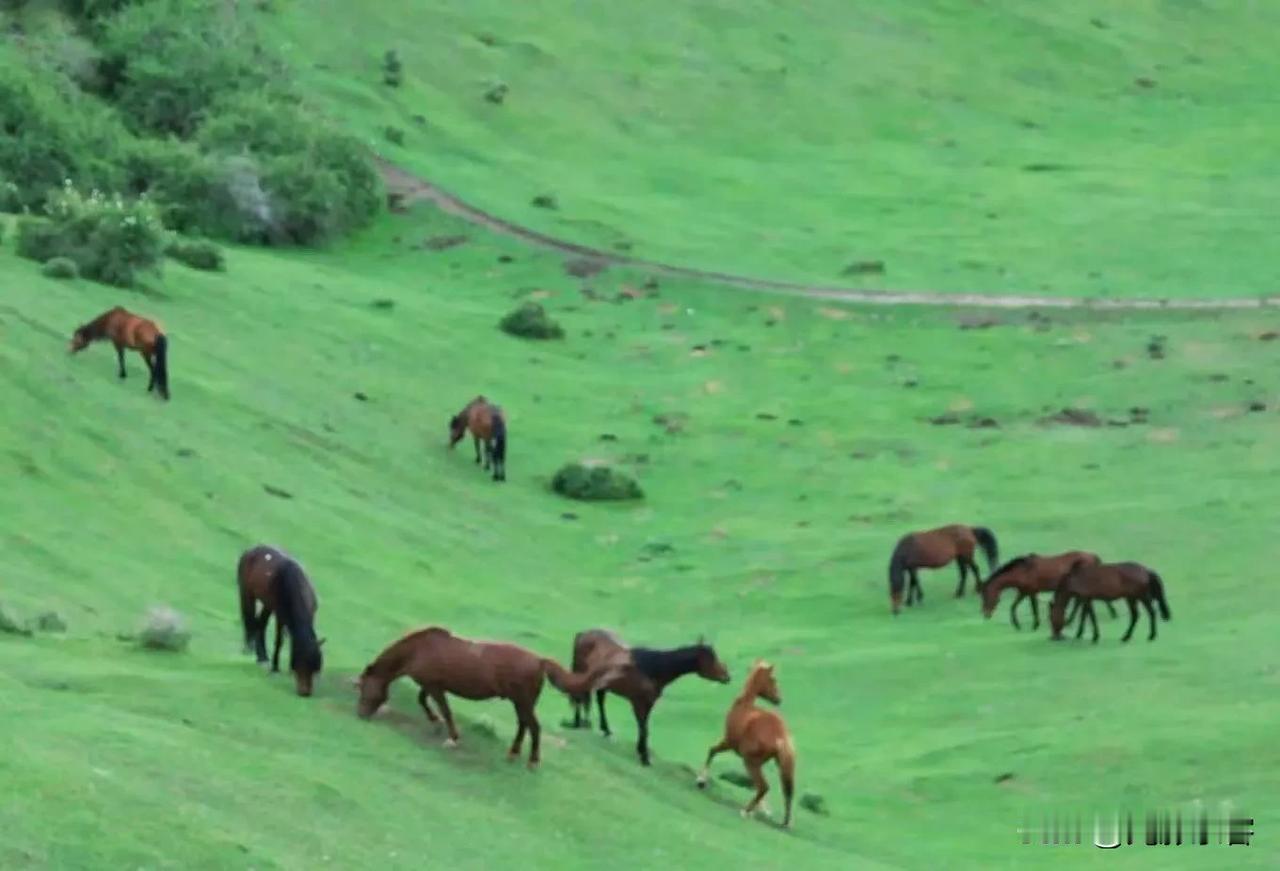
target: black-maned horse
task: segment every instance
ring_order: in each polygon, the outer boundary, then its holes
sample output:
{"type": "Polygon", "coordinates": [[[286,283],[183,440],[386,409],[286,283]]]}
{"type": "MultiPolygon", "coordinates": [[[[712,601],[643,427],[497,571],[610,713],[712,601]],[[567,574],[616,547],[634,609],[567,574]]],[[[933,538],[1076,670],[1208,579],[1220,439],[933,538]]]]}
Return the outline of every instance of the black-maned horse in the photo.
{"type": "Polygon", "coordinates": [[[319,604],[314,589],[302,568],[295,560],[276,548],[260,545],[243,552],[238,563],[237,576],[246,649],[254,649],[259,663],[267,662],[266,629],[273,612],[277,618],[272,670],[278,673],[283,631],[290,636],[290,669],[293,673],[298,694],[303,697],[312,695],[314,678],[321,670],[323,639],[317,639],[313,622],[319,604]],[[261,612],[255,615],[257,601],[264,603],[261,612]]]}

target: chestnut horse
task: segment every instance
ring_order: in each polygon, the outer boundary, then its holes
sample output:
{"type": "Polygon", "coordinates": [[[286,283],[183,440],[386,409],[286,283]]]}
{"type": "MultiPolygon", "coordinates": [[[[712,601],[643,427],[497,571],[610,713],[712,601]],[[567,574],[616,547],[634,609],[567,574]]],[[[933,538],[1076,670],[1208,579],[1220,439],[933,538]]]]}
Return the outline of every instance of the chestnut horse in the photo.
{"type": "Polygon", "coordinates": [[[790,827],[795,780],[796,753],[793,741],[780,714],[754,706],[755,698],[760,697],[776,705],[781,705],[781,696],[777,685],[774,666],[759,659],[751,669],[742,692],[734,701],[726,717],[724,738],[709,749],[703,768],[697,779],[698,788],[706,788],[711,762],[717,754],[731,749],[739,755],[756,789],[756,794],[741,811],[744,817],[749,816],[761,803],[769,787],[762,770],[765,763],[774,758],[778,767],[785,801],[784,827],[790,827]]]}
{"type": "Polygon", "coordinates": [[[74,330],[69,349],[71,354],[77,353],[96,340],[109,339],[114,345],[117,354],[119,379],[127,378],[124,360],[124,349],[138,350],[150,373],[148,392],[158,389],[161,398],[169,400],[169,390],[167,360],[167,338],[156,322],[131,313],[118,305],[74,330]]]}
{"type": "Polygon", "coordinates": [[[519,727],[507,758],[518,759],[526,732],[532,741],[527,765],[533,770],[540,760],[540,726],[534,709],[546,676],[557,689],[569,695],[587,693],[611,679],[617,671],[611,666],[581,676],[567,671],[557,663],[513,644],[476,641],[457,637],[444,628],[434,626],[410,633],[389,646],[364,670],[356,682],[359,692],[357,715],[367,720],[387,701],[390,684],[405,675],[420,684],[418,701],[430,722],[439,722],[427,699],[434,700],[444,720],[448,735],[445,746],[456,747],[459,737],[445,693],[471,700],[502,698],[512,701],[519,727]]]}
{"type": "MultiPolygon", "coordinates": [[[[1038,629],[1040,622],[1038,603],[1038,593],[1055,591],[1059,583],[1077,561],[1090,565],[1098,565],[1102,560],[1095,554],[1078,550],[1047,557],[1032,553],[1014,558],[993,572],[982,587],[982,612],[985,618],[991,617],[1004,590],[1010,586],[1019,592],[1011,607],[1010,616],[1013,628],[1021,630],[1016,615],[1017,606],[1025,599],[1030,600],[1033,617],[1033,630],[1038,629]]],[[[1114,607],[1110,602],[1106,602],[1112,617],[1116,616],[1114,607]]],[[[1069,624],[1074,618],[1074,612],[1065,620],[1069,624]]]]}
{"type": "Polygon", "coordinates": [[[477,465],[482,462],[481,453],[482,442],[484,447],[483,468],[487,471],[492,466],[494,481],[505,481],[506,464],[505,466],[507,434],[505,420],[502,410],[481,396],[477,396],[449,421],[449,448],[453,448],[463,437],[469,429],[474,439],[477,465]]]}
{"type": "Polygon", "coordinates": [[[315,591],[301,566],[284,552],[266,545],[259,545],[245,551],[238,561],[237,578],[246,650],[255,649],[258,663],[267,662],[265,637],[267,625],[273,613],[276,617],[276,630],[271,672],[278,672],[283,631],[287,630],[290,637],[290,669],[294,675],[297,694],[306,697],[312,695],[314,676],[321,671],[323,639],[316,638],[313,620],[318,607],[315,591]],[[259,600],[263,606],[260,614],[255,615],[256,604],[259,600]]]}
{"type": "Polygon", "coordinates": [[[959,525],[948,525],[931,530],[909,533],[899,540],[892,554],[889,566],[889,579],[892,613],[897,616],[903,603],[902,591],[905,583],[908,587],[905,604],[909,606],[918,601],[923,603],[923,594],[918,581],[917,570],[921,568],[940,568],[955,560],[959,566],[960,578],[955,597],[963,596],[967,572],[972,572],[976,588],[979,592],[983,586],[981,573],[973,559],[974,550],[980,546],[986,555],[989,569],[993,568],[997,560],[998,548],[995,536],[988,528],[959,525]]]}
{"type": "MultiPolygon", "coordinates": [[[[630,700],[638,728],[637,752],[643,766],[650,764],[648,719],[667,685],[688,674],[695,673],[704,679],[720,683],[728,683],[731,676],[712,648],[700,638],[694,645],[665,650],[629,647],[614,634],[602,629],[592,629],[575,634],[572,660],[574,672],[581,674],[611,667],[618,669],[616,676],[595,690],[601,730],[606,737],[612,734],[607,721],[605,706],[606,692],[612,692],[630,700]]],[[[574,711],[574,727],[589,726],[590,694],[583,692],[571,695],[574,711]]]]}
{"type": "Polygon", "coordinates": [[[1138,620],[1138,602],[1142,604],[1147,612],[1150,623],[1149,641],[1155,640],[1157,632],[1154,603],[1164,621],[1172,619],[1162,581],[1158,574],[1141,564],[1130,562],[1091,565],[1078,560],[1060,583],[1052,601],[1050,619],[1054,640],[1061,640],[1061,631],[1066,622],[1065,613],[1068,600],[1077,598],[1083,601],[1083,610],[1076,638],[1082,637],[1086,619],[1093,624],[1093,644],[1099,641],[1099,629],[1092,605],[1094,600],[1110,601],[1117,599],[1126,599],[1132,619],[1121,642],[1129,642],[1138,620]]]}

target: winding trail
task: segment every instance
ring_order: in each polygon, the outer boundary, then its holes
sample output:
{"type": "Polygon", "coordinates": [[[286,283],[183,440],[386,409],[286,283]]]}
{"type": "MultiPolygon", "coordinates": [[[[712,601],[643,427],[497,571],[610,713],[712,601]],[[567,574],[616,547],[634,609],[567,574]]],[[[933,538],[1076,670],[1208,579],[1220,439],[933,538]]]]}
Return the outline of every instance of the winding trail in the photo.
{"type": "Polygon", "coordinates": [[[445,212],[492,231],[550,251],[596,261],[604,265],[632,267],[665,277],[716,283],[747,290],[873,305],[915,305],[1017,309],[1042,308],[1101,310],[1236,310],[1280,307],[1280,295],[1213,299],[1109,298],[973,293],[944,293],[929,291],[897,291],[824,286],[755,278],[654,262],[562,240],[514,223],[477,208],[436,185],[378,157],[374,157],[389,193],[398,194],[404,204],[427,200],[445,212]]]}

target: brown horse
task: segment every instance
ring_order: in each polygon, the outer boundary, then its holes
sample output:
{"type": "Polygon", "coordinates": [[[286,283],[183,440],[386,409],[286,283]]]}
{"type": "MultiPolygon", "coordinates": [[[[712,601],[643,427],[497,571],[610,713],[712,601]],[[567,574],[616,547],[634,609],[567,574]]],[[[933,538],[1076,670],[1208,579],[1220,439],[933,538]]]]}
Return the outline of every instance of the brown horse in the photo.
{"type": "MultiPolygon", "coordinates": [[[[1010,610],[1010,617],[1014,628],[1021,630],[1015,612],[1023,599],[1029,599],[1033,615],[1033,630],[1039,627],[1038,593],[1055,591],[1059,583],[1078,560],[1086,565],[1098,565],[1102,560],[1095,554],[1078,550],[1047,557],[1032,553],[1015,558],[993,571],[981,589],[983,616],[990,619],[1004,590],[1012,586],[1018,593],[1010,610]]],[[[1116,616],[1113,604],[1106,602],[1112,617],[1116,616]]],[[[1074,618],[1074,612],[1065,620],[1069,624],[1074,618]]]]}
{"type": "Polygon", "coordinates": [[[756,789],[756,794],[741,811],[744,817],[749,816],[761,803],[769,788],[761,768],[771,759],[776,759],[785,801],[784,827],[790,827],[795,780],[796,757],[794,743],[780,714],[754,706],[758,696],[780,707],[781,701],[773,664],[758,660],[751,669],[742,692],[734,701],[727,715],[723,739],[709,749],[703,768],[696,783],[701,789],[706,787],[711,762],[717,754],[729,750],[738,753],[756,789]]]}
{"type": "Polygon", "coordinates": [[[254,648],[259,664],[267,661],[265,636],[267,625],[273,613],[276,617],[276,630],[271,672],[278,672],[283,631],[287,630],[290,637],[290,669],[294,674],[297,693],[305,697],[312,695],[314,676],[321,671],[323,639],[316,638],[313,620],[318,607],[315,591],[301,566],[284,552],[266,545],[259,545],[245,551],[238,561],[237,578],[246,650],[254,648]],[[259,600],[263,606],[260,614],[255,615],[256,604],[259,600]]]}
{"type": "Polygon", "coordinates": [[[123,379],[127,377],[124,360],[124,349],[137,350],[146,364],[150,373],[148,392],[158,389],[162,399],[169,400],[169,390],[167,360],[167,337],[156,322],[142,317],[117,306],[79,327],[74,331],[70,344],[70,353],[77,353],[96,340],[109,339],[114,344],[119,364],[119,378],[123,379]]]}
{"type": "Polygon", "coordinates": [[[1093,644],[1099,641],[1099,629],[1092,605],[1094,600],[1110,601],[1124,598],[1129,605],[1131,620],[1121,642],[1129,642],[1138,620],[1138,603],[1141,602],[1148,614],[1150,623],[1149,641],[1155,640],[1157,633],[1156,620],[1153,602],[1164,620],[1171,620],[1171,614],[1166,599],[1162,581],[1158,574],[1141,564],[1130,562],[1091,565],[1078,560],[1059,585],[1052,602],[1050,613],[1053,640],[1061,640],[1061,631],[1066,622],[1066,607],[1069,600],[1076,598],[1083,601],[1083,611],[1076,637],[1081,638],[1086,621],[1091,621],[1093,626],[1093,644]]]}
{"type": "Polygon", "coordinates": [[[507,433],[504,414],[501,409],[481,396],[477,396],[449,421],[449,448],[453,448],[463,437],[469,429],[474,439],[477,465],[482,462],[481,451],[482,442],[484,447],[483,468],[488,471],[492,465],[494,481],[505,481],[507,433]]]}
{"type": "Polygon", "coordinates": [[[899,540],[892,554],[889,569],[889,579],[892,613],[897,616],[903,603],[902,591],[905,582],[908,586],[905,604],[909,606],[918,601],[923,603],[923,594],[918,581],[917,570],[921,568],[940,568],[955,560],[959,566],[960,578],[955,597],[963,596],[967,573],[971,571],[978,591],[982,588],[981,573],[973,559],[974,550],[980,546],[986,555],[989,569],[993,568],[997,560],[998,546],[993,534],[988,528],[959,525],[949,525],[930,530],[910,533],[899,540]]]}
{"type": "MultiPolygon", "coordinates": [[[[638,727],[637,753],[643,765],[650,765],[648,720],[653,709],[667,685],[688,674],[696,673],[704,679],[720,683],[728,683],[731,676],[712,648],[700,638],[694,645],[665,650],[629,647],[614,634],[602,629],[592,629],[578,633],[574,639],[572,662],[574,672],[581,674],[611,667],[617,669],[616,676],[595,690],[602,734],[608,737],[612,734],[607,721],[605,706],[606,692],[612,692],[630,700],[638,727]]],[[[590,695],[584,692],[571,695],[574,711],[574,727],[589,727],[590,695]]]]}
{"type": "Polygon", "coordinates": [[[512,644],[475,641],[458,637],[441,627],[430,627],[408,634],[385,649],[362,673],[356,683],[359,689],[358,716],[368,719],[387,701],[390,684],[402,676],[409,676],[421,686],[417,700],[431,723],[439,720],[428,703],[428,696],[436,702],[447,728],[446,746],[456,746],[459,737],[445,693],[472,700],[504,698],[512,702],[519,725],[508,758],[518,758],[527,731],[532,742],[527,765],[535,769],[540,759],[540,726],[534,709],[546,676],[557,689],[569,695],[587,693],[614,677],[617,670],[610,666],[581,676],[569,672],[554,661],[512,644]]]}

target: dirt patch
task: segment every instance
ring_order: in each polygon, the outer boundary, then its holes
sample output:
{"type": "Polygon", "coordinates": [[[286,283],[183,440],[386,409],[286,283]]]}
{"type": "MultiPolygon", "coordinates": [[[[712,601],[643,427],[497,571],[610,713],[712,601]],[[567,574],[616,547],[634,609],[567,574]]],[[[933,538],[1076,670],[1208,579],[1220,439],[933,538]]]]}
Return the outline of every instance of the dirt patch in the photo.
{"type": "Polygon", "coordinates": [[[848,319],[851,315],[846,310],[827,307],[823,307],[816,309],[819,316],[829,319],[840,321],[848,319]]]}
{"type": "Polygon", "coordinates": [[[883,275],[886,270],[884,261],[880,260],[863,260],[853,262],[848,265],[842,270],[841,275],[847,276],[854,275],[883,275]]]}
{"type": "Polygon", "coordinates": [[[1049,426],[1055,425],[1085,427],[1099,427],[1103,426],[1103,420],[1095,413],[1089,410],[1076,408],[1063,408],[1058,412],[1042,417],[1038,420],[1039,424],[1049,426]]]}
{"type": "Polygon", "coordinates": [[[959,329],[964,330],[981,330],[1003,325],[1003,321],[994,317],[983,315],[967,315],[956,318],[959,329]]]}
{"type": "Polygon", "coordinates": [[[428,250],[435,251],[440,251],[455,247],[464,244],[468,242],[468,237],[464,235],[445,235],[427,238],[422,244],[422,247],[428,250]]]}
{"type": "Polygon", "coordinates": [[[590,278],[603,272],[609,266],[606,261],[596,258],[576,258],[565,261],[564,270],[568,275],[579,278],[590,278]]]}

